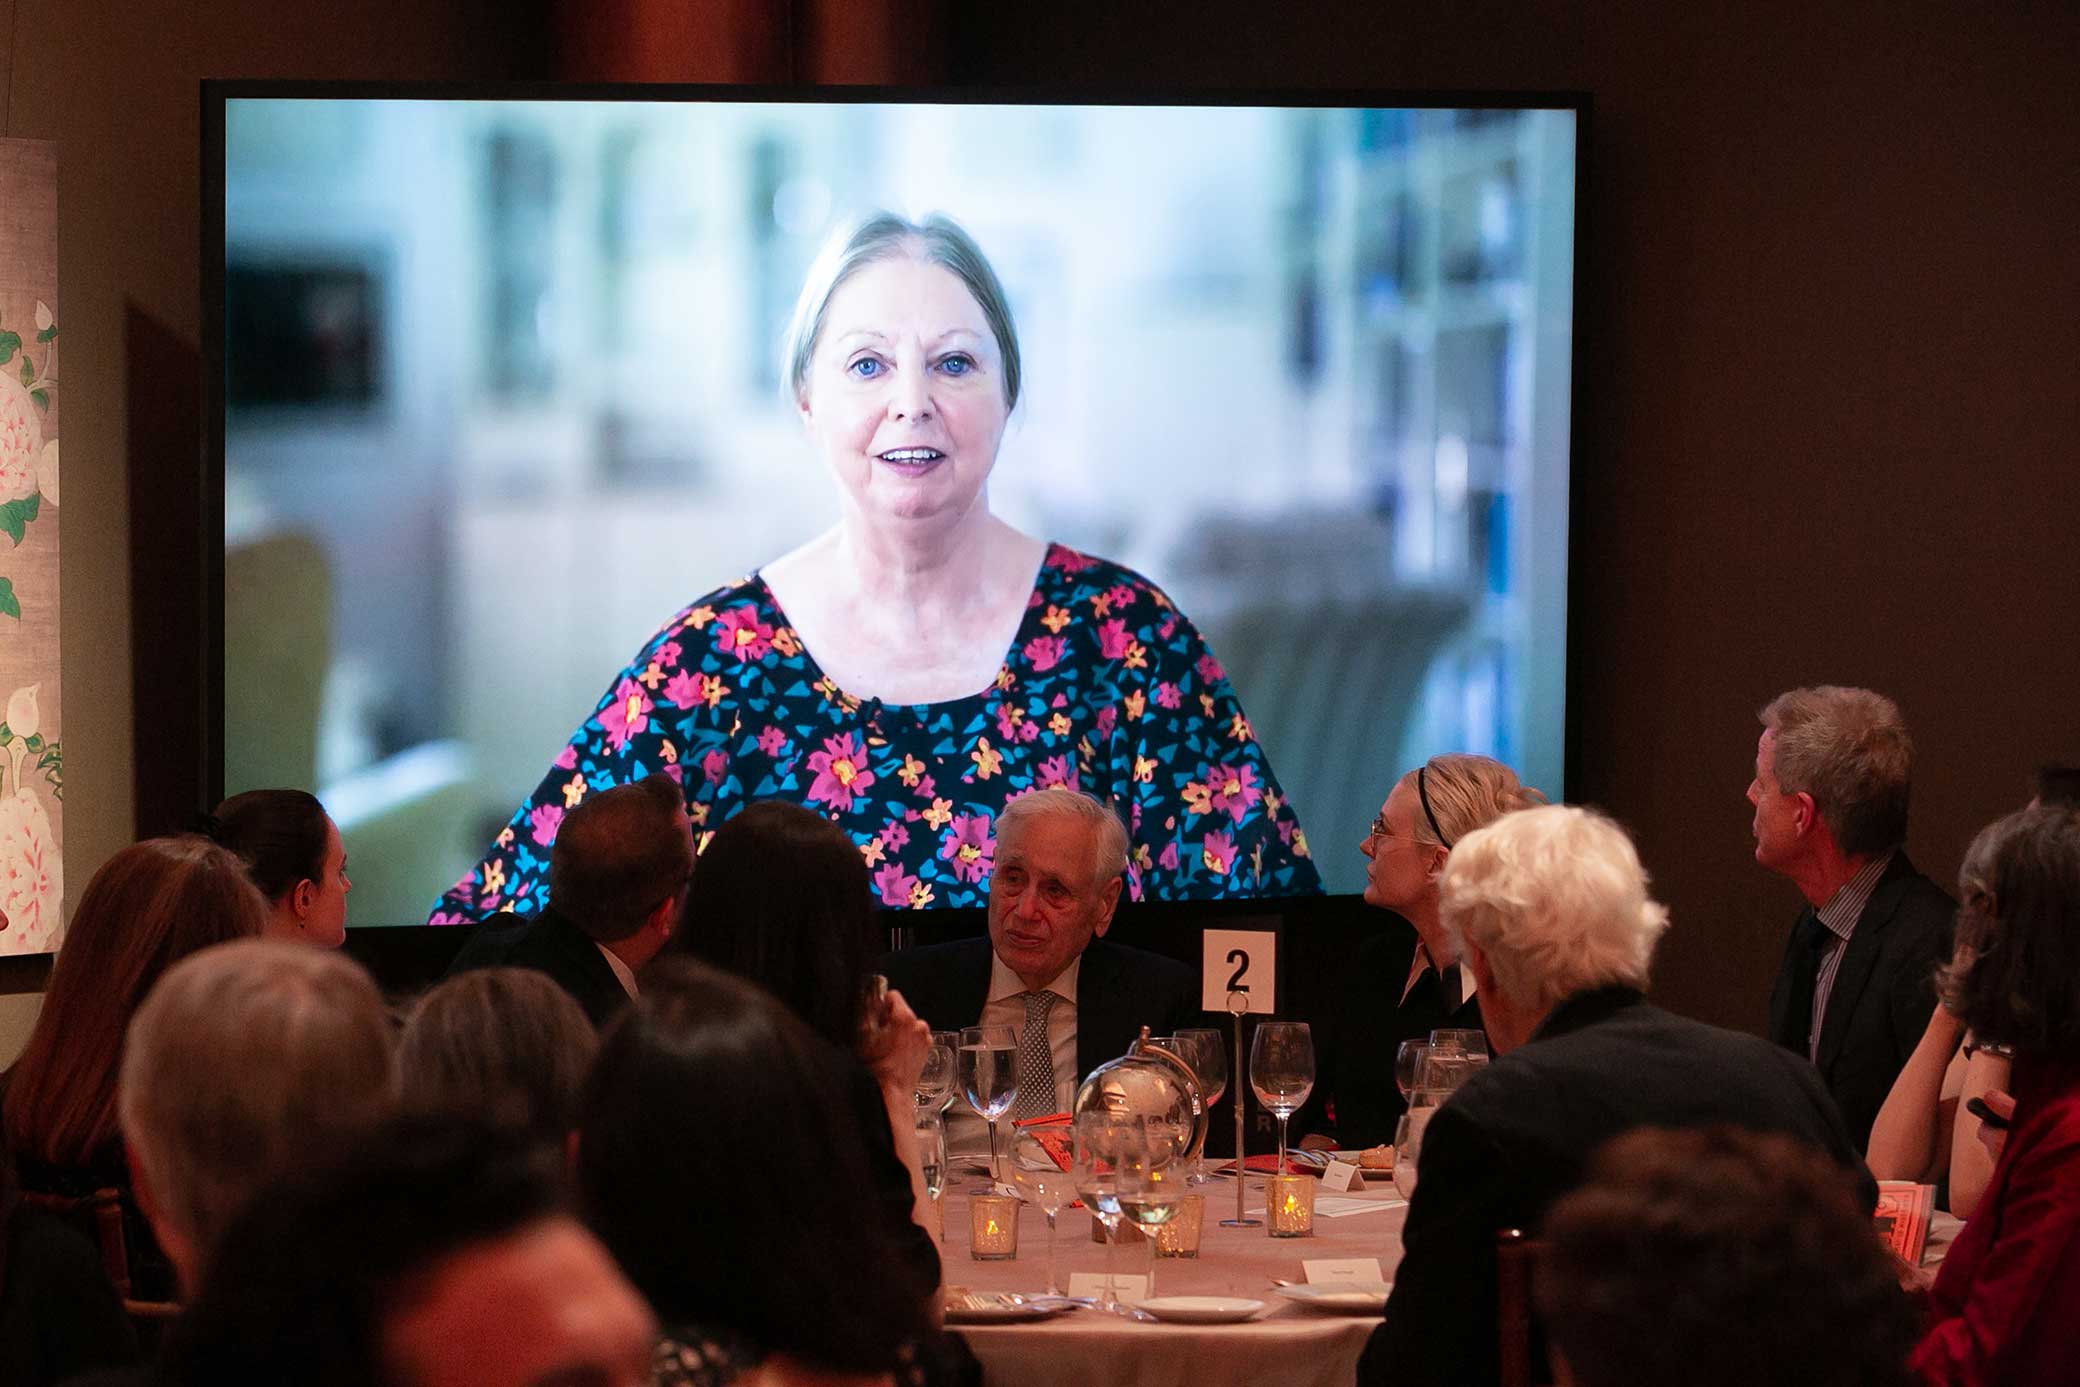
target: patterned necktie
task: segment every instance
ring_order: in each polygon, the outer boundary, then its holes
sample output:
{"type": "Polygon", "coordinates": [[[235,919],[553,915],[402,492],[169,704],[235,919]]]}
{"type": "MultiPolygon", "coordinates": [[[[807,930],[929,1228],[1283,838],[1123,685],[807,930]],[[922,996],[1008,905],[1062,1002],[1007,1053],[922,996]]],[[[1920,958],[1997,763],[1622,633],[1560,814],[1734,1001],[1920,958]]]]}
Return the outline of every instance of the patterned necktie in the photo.
{"type": "Polygon", "coordinates": [[[1056,1089],[1048,1026],[1049,1013],[1059,997],[1051,991],[1028,991],[1023,994],[1025,1016],[1017,1051],[1017,1094],[1013,1112],[1014,1121],[1049,1115],[1056,1111],[1056,1089]]]}

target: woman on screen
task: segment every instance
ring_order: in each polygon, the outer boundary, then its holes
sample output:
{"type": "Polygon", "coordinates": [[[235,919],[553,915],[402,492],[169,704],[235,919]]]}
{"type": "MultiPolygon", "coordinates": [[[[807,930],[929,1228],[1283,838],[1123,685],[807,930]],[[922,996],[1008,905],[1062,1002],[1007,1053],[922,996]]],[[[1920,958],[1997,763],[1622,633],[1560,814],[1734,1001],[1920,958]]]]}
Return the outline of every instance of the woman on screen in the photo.
{"type": "Polygon", "coordinates": [[[841,520],[832,530],[675,614],[625,668],[478,865],[435,908],[433,924],[474,920],[501,909],[534,910],[546,894],[549,849],[564,811],[591,791],[676,767],[698,832],[711,829],[751,800],[783,797],[809,806],[844,828],[871,868],[877,899],[889,907],[974,906],[986,900],[996,813],[1015,795],[1059,783],[1110,799],[1130,827],[1130,898],[1199,899],[1318,893],[1321,886],[1304,837],[1216,657],[1160,588],[1126,568],[1020,532],[991,512],[986,485],[1021,382],[1017,334],[997,276],[967,233],[944,216],[914,224],[882,212],[832,243],[809,273],[790,328],[782,371],[809,439],[829,465],[840,492],[841,520]]]}

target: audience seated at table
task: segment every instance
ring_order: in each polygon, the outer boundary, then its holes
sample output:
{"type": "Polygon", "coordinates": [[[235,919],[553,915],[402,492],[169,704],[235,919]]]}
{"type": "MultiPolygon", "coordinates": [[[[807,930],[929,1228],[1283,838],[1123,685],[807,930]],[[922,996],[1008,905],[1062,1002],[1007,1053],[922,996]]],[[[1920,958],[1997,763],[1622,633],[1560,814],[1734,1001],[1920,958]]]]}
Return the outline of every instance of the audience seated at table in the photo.
{"type": "Polygon", "coordinates": [[[295,1384],[299,1387],[647,1387],[656,1322],[610,1256],[565,1206],[560,1154],[509,1129],[462,1118],[418,1116],[396,1119],[365,1133],[332,1159],[286,1177],[257,1194],[224,1233],[202,1294],[171,1335],[152,1381],[172,1387],[223,1387],[227,1384],[295,1384]]]}
{"type": "Polygon", "coordinates": [[[1403,1041],[1425,1039],[1435,1028],[1479,1029],[1482,1025],[1471,979],[1459,963],[1458,942],[1440,925],[1437,885],[1454,843],[1505,813],[1545,802],[1544,794],[1522,784],[1514,770],[1486,756],[1451,754],[1435,757],[1397,780],[1358,847],[1367,859],[1365,902],[1400,917],[1392,928],[1361,946],[1349,967],[1337,1011],[1322,1028],[1318,1082],[1303,1124],[1305,1146],[1357,1149],[1390,1142],[1406,1104],[1395,1082],[1395,1054],[1403,1041]]]}
{"type": "Polygon", "coordinates": [[[707,844],[687,896],[683,920],[664,957],[696,959],[761,986],[838,1051],[852,1058],[845,1090],[868,1144],[869,1171],[917,1273],[937,1284],[940,1264],[928,1228],[934,1225],[915,1144],[915,1088],[930,1036],[898,991],[874,998],[868,963],[884,935],[862,856],[841,829],[808,809],[778,800],[754,803],[723,824],[707,844]]]}
{"type": "Polygon", "coordinates": [[[473,970],[446,980],[421,997],[410,1010],[397,1050],[401,1106],[411,1112],[461,1111],[514,1126],[540,1140],[562,1147],[575,1127],[578,1097],[597,1051],[598,1035],[575,1000],[549,977],[530,968],[496,967],[473,970]]]}
{"type": "Polygon", "coordinates": [[[1892,1387],[1910,1381],[1905,1359],[1917,1332],[1915,1307],[1900,1285],[1898,1263],[1879,1239],[1855,1187],[1839,1166],[1792,1138],[1713,1128],[1693,1131],[1641,1130],[1617,1138],[1599,1152],[1582,1184],[1555,1204],[1545,1220],[1535,1287],[1557,1380],[1579,1387],[1892,1387]]]}
{"type": "Polygon", "coordinates": [[[677,922],[695,857],[691,827],[677,782],[662,772],[630,784],[588,794],[559,818],[543,817],[534,830],[535,847],[550,853],[550,900],[533,902],[537,912],[524,919],[513,912],[529,906],[520,900],[480,924],[450,965],[450,976],[475,968],[504,965],[531,968],[550,976],[576,999],[596,1027],[603,1027],[636,992],[639,972],[662,948],[677,922]]]}
{"type": "Polygon", "coordinates": [[[1769,1002],[1769,1035],[1779,1044],[1815,1063],[1859,1150],[1865,1149],[1879,1109],[1927,1027],[1933,1002],[1932,971],[1948,955],[1955,902],[1913,866],[1904,853],[1913,751],[1903,719],[1893,701],[1866,689],[1823,686],[1788,690],[1762,709],[1754,777],[1749,788],[1757,863],[1790,879],[1808,903],[1791,931],[1769,1002]]]}
{"type": "Polygon", "coordinates": [[[10,1387],[47,1387],[91,1370],[129,1364],[139,1351],[135,1333],[93,1241],[57,1214],[20,1202],[11,1159],[0,1144],[0,1382],[10,1387]]]}
{"type": "Polygon", "coordinates": [[[607,1034],[583,1102],[578,1143],[578,1177],[585,1216],[656,1311],[667,1333],[658,1355],[658,1383],[717,1387],[746,1378],[766,1385],[883,1383],[908,1367],[931,1330],[934,1281],[915,1275],[887,1220],[861,1216],[879,1197],[855,1105],[847,1100],[855,1063],[759,988],[690,959],[662,960],[627,1017],[607,1034]]]}
{"type": "MultiPolygon", "coordinates": [[[[1077,1083],[1093,1069],[1122,1055],[1144,1025],[1159,1035],[1195,1025],[1200,1017],[1199,974],[1183,963],[1105,940],[1123,884],[1128,842],[1126,829],[1112,809],[1090,796],[1058,785],[1012,799],[996,820],[988,905],[988,936],[892,953],[883,964],[889,978],[933,1029],[1006,1026],[1022,1041],[1029,1024],[1045,1027],[1046,1048],[1018,1045],[1018,1094],[1011,1115],[1020,1119],[1070,1110],[1077,1083]]],[[[984,1145],[981,1123],[959,1104],[949,1116],[949,1144],[971,1152],[984,1145]]]]}
{"type": "Polygon", "coordinates": [[[1941,1266],[1930,1295],[1931,1326],[1911,1360],[1928,1383],[2021,1387],[2073,1382],[2076,1358],[2075,1324],[2080,1322],[2080,810],[2061,806],[2030,809],[2005,817],[1984,830],[1967,857],[1980,870],[1967,884],[1954,958],[1939,980],[1945,1002],[1982,1043],[2007,1046],[2013,1051],[2013,1123],[1981,1200],[1941,1266]]]}
{"type": "Polygon", "coordinates": [[[393,1034],[381,996],[364,969],[345,957],[271,939],[233,941],[200,951],[165,972],[129,1026],[121,1073],[119,1108],[140,1201],[188,1297],[204,1282],[215,1242],[236,1212],[266,1181],[319,1159],[364,1128],[388,1117],[394,1107],[393,1034]]]}
{"type": "Polygon", "coordinates": [[[1463,966],[1473,971],[1495,1061],[1472,1074],[1427,1124],[1393,1294],[1359,1365],[1361,1384],[1482,1383],[1497,1380],[1495,1234],[1504,1227],[1534,1229],[1549,1203],[1575,1183],[1590,1154],[1610,1137],[1639,1126],[1693,1127],[1725,1124],[1798,1136],[1861,1177],[1861,1204],[1871,1208],[1876,1191],[1811,1065],[1756,1037],[1725,1031],[1661,1011],[1644,1000],[1654,948],[1667,923],[1667,911],[1648,896],[1646,875],[1624,830],[1597,813],[1550,805],[1509,813],[1455,845],[1441,881],[1441,923],[1463,941],[1463,966]]]}
{"type": "Polygon", "coordinates": [[[117,1096],[125,1033],[137,1008],[168,966],[209,945],[262,933],[268,918],[267,906],[237,856],[197,835],[146,840],[117,852],[91,878],[72,916],[29,1040],[5,1078],[4,1129],[24,1191],[79,1199],[110,1187],[120,1194],[132,1297],[147,1300],[169,1300],[175,1292],[173,1272],[134,1199],[118,1123],[117,1096]]]}
{"type": "Polygon", "coordinates": [[[344,844],[339,829],[316,796],[298,789],[258,789],[231,796],[205,818],[205,835],[238,855],[246,863],[250,877],[270,906],[269,936],[333,949],[345,941],[347,896],[351,889],[344,844]]]}

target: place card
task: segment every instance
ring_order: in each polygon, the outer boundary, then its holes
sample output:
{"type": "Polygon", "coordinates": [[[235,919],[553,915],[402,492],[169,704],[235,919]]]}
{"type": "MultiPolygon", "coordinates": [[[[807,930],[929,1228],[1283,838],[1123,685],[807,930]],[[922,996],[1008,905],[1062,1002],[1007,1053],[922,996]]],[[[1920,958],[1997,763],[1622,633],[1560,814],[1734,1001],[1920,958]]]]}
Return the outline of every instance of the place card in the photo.
{"type": "MultiPolygon", "coordinates": [[[[1117,1274],[1110,1278],[1114,1295],[1121,1301],[1131,1304],[1147,1298],[1149,1278],[1145,1275],[1117,1274]]],[[[1103,1273],[1073,1273],[1069,1278],[1068,1296],[1077,1299],[1089,1298],[1102,1300],[1107,1278],[1103,1273]]]]}
{"type": "Polygon", "coordinates": [[[1375,1258],[1355,1258],[1351,1259],[1319,1259],[1303,1260],[1302,1267],[1306,1282],[1311,1285],[1354,1284],[1374,1285],[1385,1281],[1379,1260],[1375,1258]]]}
{"type": "Polygon", "coordinates": [[[1323,1170],[1320,1183],[1323,1189],[1340,1192],[1347,1192],[1354,1188],[1362,1188],[1362,1172],[1358,1164],[1332,1159],[1323,1170]]]}

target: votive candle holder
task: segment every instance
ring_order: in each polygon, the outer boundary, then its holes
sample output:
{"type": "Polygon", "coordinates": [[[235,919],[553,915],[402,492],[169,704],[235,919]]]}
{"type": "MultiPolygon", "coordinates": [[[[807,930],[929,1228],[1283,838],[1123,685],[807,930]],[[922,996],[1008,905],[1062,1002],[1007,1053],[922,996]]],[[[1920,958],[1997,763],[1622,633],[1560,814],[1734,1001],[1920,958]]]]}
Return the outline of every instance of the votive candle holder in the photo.
{"type": "Polygon", "coordinates": [[[1314,1199],[1316,1182],[1313,1176],[1282,1174],[1268,1176],[1266,1183],[1268,1232],[1272,1238],[1290,1238],[1311,1236],[1313,1229],[1314,1199]]]}
{"type": "Polygon", "coordinates": [[[980,1261],[1010,1260],[1016,1258],[1018,1243],[1018,1219],[1020,1202],[1015,1196],[983,1194],[970,1197],[971,1241],[971,1258],[980,1261]]]}
{"type": "Polygon", "coordinates": [[[1171,1219],[1159,1226],[1156,1235],[1155,1256],[1162,1258],[1195,1258],[1199,1257],[1206,1201],[1206,1195],[1192,1194],[1181,1197],[1171,1219]]]}

